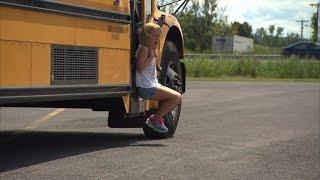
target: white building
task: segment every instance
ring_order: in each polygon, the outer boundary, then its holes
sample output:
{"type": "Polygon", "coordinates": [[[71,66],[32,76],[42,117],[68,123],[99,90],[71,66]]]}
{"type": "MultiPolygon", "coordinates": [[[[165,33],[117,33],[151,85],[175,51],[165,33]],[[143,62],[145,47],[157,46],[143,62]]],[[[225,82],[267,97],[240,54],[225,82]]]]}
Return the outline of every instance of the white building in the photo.
{"type": "Polygon", "coordinates": [[[212,50],[215,52],[224,51],[235,52],[233,53],[241,52],[245,52],[252,51],[253,49],[253,39],[251,38],[244,37],[235,35],[223,36],[219,36],[213,36],[212,46],[212,50]]]}

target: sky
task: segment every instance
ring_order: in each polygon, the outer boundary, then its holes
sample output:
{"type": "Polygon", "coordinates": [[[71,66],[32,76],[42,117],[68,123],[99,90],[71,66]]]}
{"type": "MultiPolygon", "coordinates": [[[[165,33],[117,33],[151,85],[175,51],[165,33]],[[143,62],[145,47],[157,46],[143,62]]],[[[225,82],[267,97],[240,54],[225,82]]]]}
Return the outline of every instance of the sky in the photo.
{"type": "Polygon", "coordinates": [[[261,27],[268,28],[268,26],[272,24],[277,27],[279,26],[284,28],[284,34],[292,32],[300,34],[301,27],[301,23],[296,22],[296,20],[300,20],[302,19],[310,21],[306,23],[308,26],[304,28],[304,38],[310,38],[311,34],[310,26],[312,13],[316,13],[316,8],[309,5],[311,3],[316,3],[320,0],[218,0],[218,8],[226,7],[226,10],[224,14],[228,16],[228,22],[238,21],[242,23],[246,21],[253,27],[254,33],[256,29],[261,27]]]}

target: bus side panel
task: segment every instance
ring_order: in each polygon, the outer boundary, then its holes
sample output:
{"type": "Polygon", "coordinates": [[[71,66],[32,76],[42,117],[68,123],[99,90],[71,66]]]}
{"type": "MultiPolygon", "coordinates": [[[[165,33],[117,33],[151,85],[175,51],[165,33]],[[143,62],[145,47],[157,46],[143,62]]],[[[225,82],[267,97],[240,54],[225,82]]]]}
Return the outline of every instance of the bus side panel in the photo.
{"type": "Polygon", "coordinates": [[[130,65],[129,61],[130,57],[130,50],[109,49],[105,48],[100,48],[99,51],[99,84],[130,84],[130,79],[129,81],[130,75],[130,65]]]}
{"type": "Polygon", "coordinates": [[[124,24],[101,21],[90,20],[88,19],[76,18],[76,45],[83,46],[107,47],[111,48],[130,49],[130,30],[129,32],[130,24],[124,24]]]}
{"type": "Polygon", "coordinates": [[[98,47],[99,55],[98,78],[98,83],[102,85],[117,84],[130,84],[130,25],[121,23],[116,23],[105,21],[100,21],[71,17],[20,9],[0,7],[0,75],[0,82],[1,87],[18,87],[41,86],[47,86],[51,84],[51,44],[73,45],[91,47],[98,47]]]}
{"type": "Polygon", "coordinates": [[[46,44],[24,42],[12,41],[1,41],[0,50],[0,69],[1,87],[18,87],[39,86],[45,86],[50,85],[50,45],[46,44]]]}
{"type": "Polygon", "coordinates": [[[31,70],[31,43],[27,42],[2,41],[1,42],[1,71],[0,69],[1,77],[1,87],[14,87],[23,86],[27,87],[30,86],[31,76],[30,78],[31,70]]]}
{"type": "Polygon", "coordinates": [[[2,80],[1,76],[2,72],[1,74],[1,70],[2,56],[2,50],[1,45],[2,47],[1,37],[1,33],[2,19],[2,9],[0,6],[0,88],[2,84],[1,82],[2,82],[1,78],[2,80]]]}
{"type": "Polygon", "coordinates": [[[51,51],[51,47],[49,44],[37,43],[32,43],[32,58],[31,77],[31,86],[49,86],[51,82],[50,83],[51,63],[51,55],[50,57],[51,51]]]}
{"type": "Polygon", "coordinates": [[[98,75],[99,79],[98,82],[100,85],[107,84],[130,84],[130,79],[129,81],[130,73],[130,25],[126,24],[122,24],[102,21],[98,21],[86,19],[76,18],[76,45],[81,46],[86,46],[99,47],[99,64],[98,75]]]}
{"type": "Polygon", "coordinates": [[[71,17],[65,16],[46,13],[42,13],[34,11],[2,7],[1,10],[1,17],[2,21],[1,30],[1,40],[11,40],[22,41],[37,42],[57,44],[66,44],[75,45],[75,17],[71,17]]]}
{"type": "Polygon", "coordinates": [[[56,3],[60,3],[78,6],[86,7],[95,9],[99,9],[106,10],[124,13],[129,13],[129,0],[121,0],[120,6],[118,6],[114,5],[114,1],[112,0],[55,0],[56,3]]]}

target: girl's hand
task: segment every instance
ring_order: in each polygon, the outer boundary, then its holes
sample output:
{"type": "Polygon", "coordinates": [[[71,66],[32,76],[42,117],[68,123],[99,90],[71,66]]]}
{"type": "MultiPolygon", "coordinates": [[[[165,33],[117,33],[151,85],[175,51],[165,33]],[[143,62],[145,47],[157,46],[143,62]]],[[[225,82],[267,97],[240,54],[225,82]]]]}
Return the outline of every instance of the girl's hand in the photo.
{"type": "Polygon", "coordinates": [[[150,57],[154,58],[153,57],[157,58],[157,54],[156,54],[154,49],[153,48],[149,48],[149,57],[150,57]]]}
{"type": "Polygon", "coordinates": [[[154,57],[154,50],[151,48],[149,48],[149,57],[154,57]]]}

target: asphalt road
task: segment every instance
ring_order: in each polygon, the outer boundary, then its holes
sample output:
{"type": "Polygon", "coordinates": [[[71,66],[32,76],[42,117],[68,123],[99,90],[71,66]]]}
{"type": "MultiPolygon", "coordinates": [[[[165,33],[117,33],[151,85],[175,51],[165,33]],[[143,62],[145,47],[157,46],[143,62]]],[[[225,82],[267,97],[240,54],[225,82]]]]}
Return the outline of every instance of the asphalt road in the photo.
{"type": "Polygon", "coordinates": [[[145,138],[141,129],[114,129],[106,128],[107,112],[94,112],[90,110],[66,109],[1,108],[0,113],[1,122],[0,145],[0,179],[149,179],[320,179],[319,106],[320,83],[280,83],[216,82],[188,82],[187,93],[183,95],[183,105],[179,125],[174,138],[161,140],[150,140],[145,138]]]}

